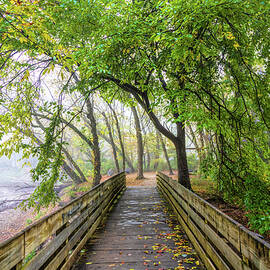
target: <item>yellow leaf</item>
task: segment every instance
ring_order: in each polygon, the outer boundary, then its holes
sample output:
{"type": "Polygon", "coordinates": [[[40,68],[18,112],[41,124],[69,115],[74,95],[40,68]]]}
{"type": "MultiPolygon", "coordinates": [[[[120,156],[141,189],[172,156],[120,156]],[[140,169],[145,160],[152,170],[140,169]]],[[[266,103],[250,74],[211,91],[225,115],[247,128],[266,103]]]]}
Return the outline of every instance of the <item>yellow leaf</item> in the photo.
{"type": "Polygon", "coordinates": [[[60,76],[61,74],[61,79],[63,80],[64,79],[64,75],[62,71],[61,70],[60,76]]]}
{"type": "Polygon", "coordinates": [[[230,32],[227,32],[226,34],[226,38],[230,40],[231,40],[235,39],[234,35],[230,32]]]}
{"type": "Polygon", "coordinates": [[[233,45],[235,49],[239,48],[240,46],[236,41],[233,45]]]}
{"type": "Polygon", "coordinates": [[[51,39],[51,38],[46,32],[42,34],[44,35],[43,36],[46,41],[50,41],[51,39]]]}
{"type": "Polygon", "coordinates": [[[20,80],[22,81],[27,80],[29,78],[30,74],[29,70],[26,70],[24,75],[22,79],[20,80]]]}

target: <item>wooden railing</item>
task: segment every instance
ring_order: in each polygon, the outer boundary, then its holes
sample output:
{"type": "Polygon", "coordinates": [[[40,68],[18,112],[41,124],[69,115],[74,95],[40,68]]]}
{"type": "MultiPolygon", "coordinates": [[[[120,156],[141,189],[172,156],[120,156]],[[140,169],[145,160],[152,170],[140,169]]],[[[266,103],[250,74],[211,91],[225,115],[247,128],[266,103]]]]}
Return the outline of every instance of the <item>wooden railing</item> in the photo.
{"type": "Polygon", "coordinates": [[[240,270],[253,269],[270,270],[270,244],[259,238],[254,233],[250,231],[189,190],[185,188],[176,181],[161,173],[157,173],[157,178],[158,188],[173,208],[177,216],[180,223],[194,246],[207,269],[215,269],[240,270]]]}
{"type": "Polygon", "coordinates": [[[46,269],[50,270],[59,269],[69,269],[76,258],[77,254],[104,218],[125,187],[125,173],[120,173],[97,186],[85,194],[71,202],[59,210],[28,227],[12,238],[0,244],[0,270],[19,269],[27,269],[31,270],[46,269]]]}

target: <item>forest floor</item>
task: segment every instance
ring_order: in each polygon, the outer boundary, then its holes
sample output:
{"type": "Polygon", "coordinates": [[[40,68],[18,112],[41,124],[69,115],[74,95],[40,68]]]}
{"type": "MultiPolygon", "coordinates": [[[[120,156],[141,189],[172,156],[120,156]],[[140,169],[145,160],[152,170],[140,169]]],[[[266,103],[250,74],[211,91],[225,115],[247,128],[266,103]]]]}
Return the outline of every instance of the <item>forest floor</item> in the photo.
{"type": "MultiPolygon", "coordinates": [[[[46,209],[42,209],[38,215],[35,211],[31,210],[24,211],[20,209],[10,209],[0,212],[0,242],[4,241],[11,237],[32,223],[45,216],[50,214],[60,207],[59,205],[46,209]]],[[[193,191],[213,205],[232,218],[248,228],[248,219],[246,216],[246,212],[238,206],[229,204],[225,202],[219,197],[217,195],[214,182],[207,180],[200,180],[197,176],[191,175],[191,180],[193,191]]],[[[156,186],[156,172],[145,172],[144,174],[145,178],[140,180],[136,180],[136,173],[131,174],[127,174],[126,180],[127,186],[156,186]]],[[[83,194],[83,193],[89,189],[89,184],[83,184],[78,188],[77,192],[70,192],[68,187],[66,190],[65,195],[62,196],[60,205],[64,205],[72,199],[83,194]]],[[[264,240],[270,242],[270,234],[264,236],[264,240]]],[[[108,180],[109,176],[103,176],[102,181],[108,180]]],[[[170,177],[176,180],[178,176],[175,174],[170,177]]],[[[168,174],[165,170],[163,173],[168,174]]]]}

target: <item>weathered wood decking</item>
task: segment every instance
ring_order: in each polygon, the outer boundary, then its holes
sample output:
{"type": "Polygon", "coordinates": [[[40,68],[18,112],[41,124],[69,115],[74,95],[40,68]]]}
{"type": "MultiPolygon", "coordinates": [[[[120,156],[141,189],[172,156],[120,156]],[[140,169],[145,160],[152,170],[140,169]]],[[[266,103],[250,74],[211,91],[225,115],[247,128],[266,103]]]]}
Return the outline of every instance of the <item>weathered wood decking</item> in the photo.
{"type": "Polygon", "coordinates": [[[246,270],[250,269],[255,270],[270,270],[270,244],[261,239],[254,233],[245,228],[245,227],[229,217],[191,191],[187,189],[169,177],[159,172],[157,175],[157,180],[158,188],[175,211],[178,220],[196,249],[206,268],[210,270],[246,270]]]}
{"type": "Polygon", "coordinates": [[[199,265],[198,259],[186,236],[176,223],[174,223],[172,214],[165,211],[164,204],[155,188],[129,187],[114,209],[109,216],[105,227],[98,230],[94,238],[88,241],[82,252],[78,262],[73,266],[72,270],[96,269],[132,269],[137,270],[164,269],[203,269],[199,265]]]}
{"type": "Polygon", "coordinates": [[[197,251],[206,268],[216,270],[266,270],[270,269],[270,245],[189,190],[162,173],[158,173],[157,178],[158,189],[174,210],[174,214],[168,211],[155,187],[129,187],[123,197],[121,197],[126,185],[125,174],[121,173],[112,177],[48,216],[43,218],[25,229],[10,239],[0,244],[0,270],[29,269],[67,270],[92,269],[148,270],[153,269],[163,270],[168,269],[202,269],[197,256],[186,235],[187,234],[197,251]],[[100,228],[95,234],[96,229],[112,209],[111,213],[104,228],[100,228]],[[120,197],[121,199],[114,209],[113,206],[120,197]]]}

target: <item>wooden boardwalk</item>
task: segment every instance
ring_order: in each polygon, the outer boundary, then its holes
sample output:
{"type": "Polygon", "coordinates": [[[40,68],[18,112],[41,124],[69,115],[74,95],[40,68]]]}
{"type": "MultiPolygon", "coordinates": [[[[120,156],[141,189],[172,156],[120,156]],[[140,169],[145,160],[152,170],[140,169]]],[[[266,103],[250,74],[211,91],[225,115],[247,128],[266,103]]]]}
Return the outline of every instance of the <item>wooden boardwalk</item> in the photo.
{"type": "Polygon", "coordinates": [[[129,187],[114,209],[110,214],[104,227],[99,229],[93,238],[89,240],[81,252],[79,259],[72,269],[74,270],[93,269],[111,269],[144,270],[156,269],[160,270],[171,269],[203,269],[200,264],[193,248],[180,227],[175,221],[175,217],[165,206],[155,187],[150,188],[140,187],[129,187]]]}

